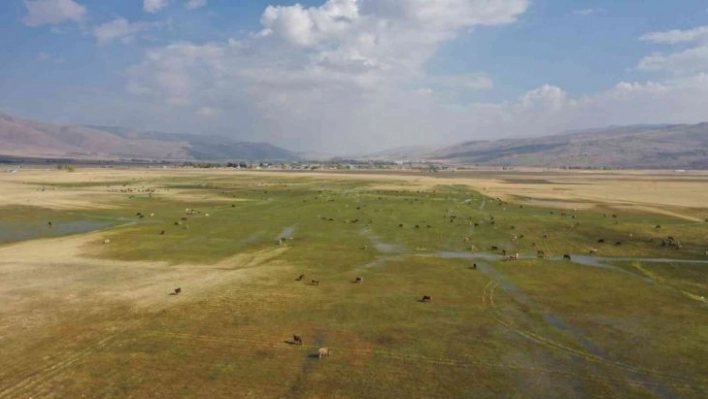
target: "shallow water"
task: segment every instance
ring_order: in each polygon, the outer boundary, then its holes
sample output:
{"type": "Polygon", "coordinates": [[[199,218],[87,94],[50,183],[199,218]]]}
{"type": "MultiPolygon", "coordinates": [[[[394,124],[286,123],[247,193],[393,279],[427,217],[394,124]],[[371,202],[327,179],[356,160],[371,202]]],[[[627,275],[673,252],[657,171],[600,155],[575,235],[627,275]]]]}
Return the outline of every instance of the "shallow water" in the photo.
{"type": "Polygon", "coordinates": [[[0,243],[9,243],[35,239],[40,238],[55,237],[94,231],[106,228],[117,224],[117,221],[103,220],[78,220],[80,221],[56,222],[51,226],[44,222],[14,222],[0,221],[0,243]]]}
{"type": "Polygon", "coordinates": [[[276,239],[281,239],[279,238],[287,239],[292,238],[292,236],[297,226],[293,225],[286,228],[280,233],[276,239]]]}

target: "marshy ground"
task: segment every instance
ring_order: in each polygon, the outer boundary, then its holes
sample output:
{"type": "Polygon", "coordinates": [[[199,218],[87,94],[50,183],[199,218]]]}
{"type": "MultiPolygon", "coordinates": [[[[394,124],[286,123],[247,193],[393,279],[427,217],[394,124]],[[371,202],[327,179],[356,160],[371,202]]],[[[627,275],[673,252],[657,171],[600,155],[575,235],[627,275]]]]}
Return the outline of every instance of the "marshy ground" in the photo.
{"type": "Polygon", "coordinates": [[[506,397],[708,397],[708,214],[708,176],[645,172],[608,173],[488,170],[465,174],[373,173],[287,173],[140,169],[80,169],[73,173],[54,170],[28,170],[0,176],[0,398],[49,397],[206,397],[359,398],[506,397]],[[331,348],[330,358],[316,359],[319,347],[331,348]],[[303,337],[303,346],[290,343],[294,333],[303,337]],[[520,255],[518,260],[505,261],[503,253],[520,255]]]}

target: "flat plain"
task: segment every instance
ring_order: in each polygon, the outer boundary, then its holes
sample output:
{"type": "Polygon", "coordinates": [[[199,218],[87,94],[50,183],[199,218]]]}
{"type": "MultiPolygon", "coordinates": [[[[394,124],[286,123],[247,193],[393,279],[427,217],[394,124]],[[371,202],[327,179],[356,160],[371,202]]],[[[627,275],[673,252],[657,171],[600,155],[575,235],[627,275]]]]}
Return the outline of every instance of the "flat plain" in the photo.
{"type": "Polygon", "coordinates": [[[708,397],[708,173],[653,171],[594,172],[526,169],[510,171],[485,169],[463,172],[283,172],[185,169],[80,168],[73,172],[31,168],[0,175],[0,398],[130,397],[325,398],[550,397],[708,397]],[[317,359],[320,347],[330,348],[331,357],[317,359]],[[303,345],[292,343],[294,334],[302,337],[303,345]]]}

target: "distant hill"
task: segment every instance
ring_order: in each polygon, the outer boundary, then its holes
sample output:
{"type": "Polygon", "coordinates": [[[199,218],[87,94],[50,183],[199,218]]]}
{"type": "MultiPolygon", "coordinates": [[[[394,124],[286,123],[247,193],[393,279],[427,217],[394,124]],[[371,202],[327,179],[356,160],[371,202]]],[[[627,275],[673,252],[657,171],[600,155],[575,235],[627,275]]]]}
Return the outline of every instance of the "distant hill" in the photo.
{"type": "MultiPolygon", "coordinates": [[[[422,153],[416,148],[408,158],[435,160],[459,164],[500,166],[597,167],[632,168],[675,168],[708,169],[708,122],[694,125],[647,125],[625,126],[569,132],[564,134],[532,138],[485,141],[470,141],[422,153]]],[[[399,151],[394,151],[389,160],[405,158],[399,151]]],[[[376,159],[380,153],[371,156],[376,159]]]]}
{"type": "Polygon", "coordinates": [[[299,158],[295,153],[266,143],[238,142],[226,137],[148,132],[118,127],[65,125],[61,126],[37,122],[0,113],[0,155],[28,157],[89,159],[136,159],[169,160],[290,160],[299,158]]]}

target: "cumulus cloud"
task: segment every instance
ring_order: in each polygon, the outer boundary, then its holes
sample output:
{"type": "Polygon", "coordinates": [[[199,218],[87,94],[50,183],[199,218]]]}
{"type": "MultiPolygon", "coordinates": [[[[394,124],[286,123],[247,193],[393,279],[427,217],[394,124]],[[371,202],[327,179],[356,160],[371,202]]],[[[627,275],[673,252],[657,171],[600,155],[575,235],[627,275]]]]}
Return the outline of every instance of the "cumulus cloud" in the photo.
{"type": "Polygon", "coordinates": [[[144,0],[143,4],[143,8],[145,12],[152,13],[156,13],[163,9],[164,8],[169,4],[170,0],[144,0]]]}
{"type": "Polygon", "coordinates": [[[86,7],[72,0],[24,0],[24,4],[27,10],[27,14],[23,19],[23,23],[28,26],[35,27],[45,25],[53,25],[62,23],[68,21],[73,21],[77,22],[82,20],[85,16],[87,12],[86,7]]]}
{"type": "MultiPolygon", "coordinates": [[[[701,72],[700,61],[691,66],[679,56],[685,49],[668,54],[653,54],[639,62],[639,70],[681,70],[664,81],[624,82],[594,95],[575,97],[551,82],[532,89],[513,100],[499,103],[464,103],[454,96],[437,95],[442,91],[473,91],[491,89],[495,84],[485,72],[474,72],[445,76],[430,76],[427,65],[442,44],[477,27],[509,24],[517,20],[529,6],[526,0],[328,0],[318,7],[292,6],[269,6],[261,16],[262,28],[242,39],[200,44],[181,42],[150,49],[142,61],[128,70],[128,90],[147,103],[178,109],[180,128],[189,114],[197,121],[210,117],[208,127],[239,132],[241,139],[269,141],[298,150],[326,150],[342,153],[372,150],[401,145],[447,143],[478,138],[497,138],[557,133],[566,129],[612,124],[674,122],[696,122],[706,117],[702,105],[708,96],[708,74],[701,72]]],[[[699,60],[700,50],[690,56],[699,60]]]]}
{"type": "Polygon", "coordinates": [[[155,23],[140,22],[132,23],[125,19],[120,17],[108,22],[100,25],[94,28],[93,33],[94,36],[100,45],[104,45],[116,40],[120,40],[125,43],[131,41],[139,33],[156,27],[159,25],[155,23]]]}
{"type": "Polygon", "coordinates": [[[203,7],[207,5],[207,0],[188,0],[185,6],[186,9],[191,10],[197,9],[203,7]]]}

